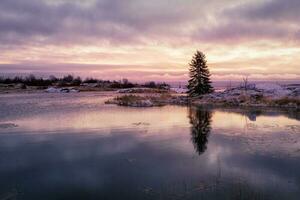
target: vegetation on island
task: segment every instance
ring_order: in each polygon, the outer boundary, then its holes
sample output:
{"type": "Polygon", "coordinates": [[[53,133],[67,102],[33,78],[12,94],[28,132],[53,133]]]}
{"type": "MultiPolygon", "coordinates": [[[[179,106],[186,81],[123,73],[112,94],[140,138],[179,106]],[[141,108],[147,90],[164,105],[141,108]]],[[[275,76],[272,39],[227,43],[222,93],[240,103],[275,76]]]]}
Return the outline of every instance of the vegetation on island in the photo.
{"type": "Polygon", "coordinates": [[[87,78],[83,79],[78,76],[76,77],[72,75],[67,75],[59,78],[52,75],[47,78],[39,77],[35,77],[37,76],[31,74],[25,77],[21,76],[10,77],[0,76],[0,84],[8,86],[20,85],[20,89],[26,89],[27,86],[33,86],[39,89],[44,89],[51,86],[56,87],[80,87],[78,86],[87,87],[94,87],[112,89],[122,89],[140,87],[156,89],[161,89],[170,87],[165,83],[157,83],[153,81],[150,81],[143,84],[133,83],[126,79],[118,81],[112,80],[114,81],[91,78],[87,78]]]}
{"type": "Polygon", "coordinates": [[[183,96],[175,96],[169,93],[164,93],[162,94],[147,94],[145,95],[129,94],[118,96],[112,99],[105,102],[107,104],[114,104],[122,106],[137,107],[145,107],[162,106],[171,104],[182,105],[186,105],[187,103],[187,99],[183,96]]]}

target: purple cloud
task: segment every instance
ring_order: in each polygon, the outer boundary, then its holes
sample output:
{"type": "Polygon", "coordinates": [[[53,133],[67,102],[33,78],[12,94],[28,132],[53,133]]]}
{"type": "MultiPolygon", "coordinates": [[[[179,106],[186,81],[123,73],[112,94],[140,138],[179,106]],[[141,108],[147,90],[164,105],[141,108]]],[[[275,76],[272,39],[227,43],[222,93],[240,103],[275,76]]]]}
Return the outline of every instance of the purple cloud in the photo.
{"type": "Polygon", "coordinates": [[[300,26],[298,22],[300,19],[300,0],[270,0],[261,2],[253,1],[229,8],[225,8],[216,16],[217,24],[212,27],[209,26],[198,30],[197,32],[193,33],[193,38],[196,40],[218,42],[225,41],[234,42],[260,40],[277,40],[281,41],[292,40],[299,40],[299,34],[300,26]]]}

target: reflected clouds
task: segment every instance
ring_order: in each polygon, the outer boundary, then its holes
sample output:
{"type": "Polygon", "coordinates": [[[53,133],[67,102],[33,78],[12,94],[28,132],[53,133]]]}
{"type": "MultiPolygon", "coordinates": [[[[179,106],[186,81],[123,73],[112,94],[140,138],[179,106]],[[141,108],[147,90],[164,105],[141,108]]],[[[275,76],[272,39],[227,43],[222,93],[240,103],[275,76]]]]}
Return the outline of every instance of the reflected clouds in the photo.
{"type": "Polygon", "coordinates": [[[225,199],[230,199],[240,193],[250,195],[274,199],[297,199],[300,194],[299,130],[300,124],[298,113],[293,111],[288,112],[271,110],[214,109],[172,106],[153,108],[127,108],[108,105],[104,105],[104,100],[108,97],[93,93],[83,93],[79,94],[29,94],[16,99],[16,94],[1,95],[0,100],[0,124],[13,123],[19,125],[0,129],[0,195],[19,190],[17,197],[24,199],[107,199],[169,199],[175,196],[191,199],[212,199],[218,195],[225,199]]]}

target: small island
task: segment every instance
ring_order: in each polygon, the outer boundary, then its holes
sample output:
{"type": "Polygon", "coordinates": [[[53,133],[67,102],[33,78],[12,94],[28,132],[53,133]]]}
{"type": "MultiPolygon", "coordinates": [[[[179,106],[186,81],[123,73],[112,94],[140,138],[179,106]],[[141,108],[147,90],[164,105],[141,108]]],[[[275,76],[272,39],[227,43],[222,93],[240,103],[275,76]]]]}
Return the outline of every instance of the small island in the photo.
{"type": "Polygon", "coordinates": [[[101,92],[106,92],[110,91],[111,98],[104,103],[109,104],[115,104],[120,106],[135,107],[150,107],[170,105],[222,106],[239,107],[266,107],[287,108],[300,109],[300,84],[281,84],[268,82],[260,83],[250,82],[246,76],[240,84],[234,87],[229,86],[220,90],[215,90],[210,77],[211,75],[207,63],[205,54],[197,50],[189,65],[189,74],[190,78],[186,87],[175,88],[164,82],[159,83],[152,81],[144,83],[133,83],[126,79],[119,81],[114,81],[91,78],[82,79],[80,76],[76,77],[69,75],[59,78],[51,75],[48,79],[42,78],[37,78],[33,75],[22,77],[17,76],[13,78],[5,77],[0,77],[0,93],[14,93],[19,92],[32,93],[36,92],[55,93],[101,92]]]}
{"type": "Polygon", "coordinates": [[[121,106],[142,107],[160,106],[173,104],[182,105],[192,105],[203,106],[207,105],[214,106],[254,107],[279,107],[300,109],[300,84],[295,84],[283,85],[271,83],[249,83],[247,76],[239,86],[226,88],[225,90],[219,91],[214,91],[210,78],[210,74],[205,56],[202,52],[197,51],[190,64],[190,79],[187,86],[188,90],[186,95],[180,95],[174,90],[163,91],[159,90],[153,93],[145,95],[148,90],[140,91],[138,89],[124,90],[118,91],[121,93],[132,93],[124,95],[118,96],[106,102],[108,104],[116,104],[121,106]]]}

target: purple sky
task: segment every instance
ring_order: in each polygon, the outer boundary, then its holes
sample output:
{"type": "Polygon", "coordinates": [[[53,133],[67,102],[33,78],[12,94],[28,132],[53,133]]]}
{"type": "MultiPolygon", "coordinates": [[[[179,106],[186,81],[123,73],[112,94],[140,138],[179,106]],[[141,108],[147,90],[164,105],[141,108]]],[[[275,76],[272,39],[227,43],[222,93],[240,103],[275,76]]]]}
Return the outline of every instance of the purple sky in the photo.
{"type": "Polygon", "coordinates": [[[300,80],[300,23],[300,0],[209,0],[88,0],[84,1],[76,0],[0,0],[0,70],[1,74],[7,73],[70,74],[110,79],[119,79],[127,77],[131,80],[138,80],[182,81],[188,79],[188,64],[194,52],[200,50],[206,53],[213,80],[241,80],[245,75],[254,80],[300,80]]]}

